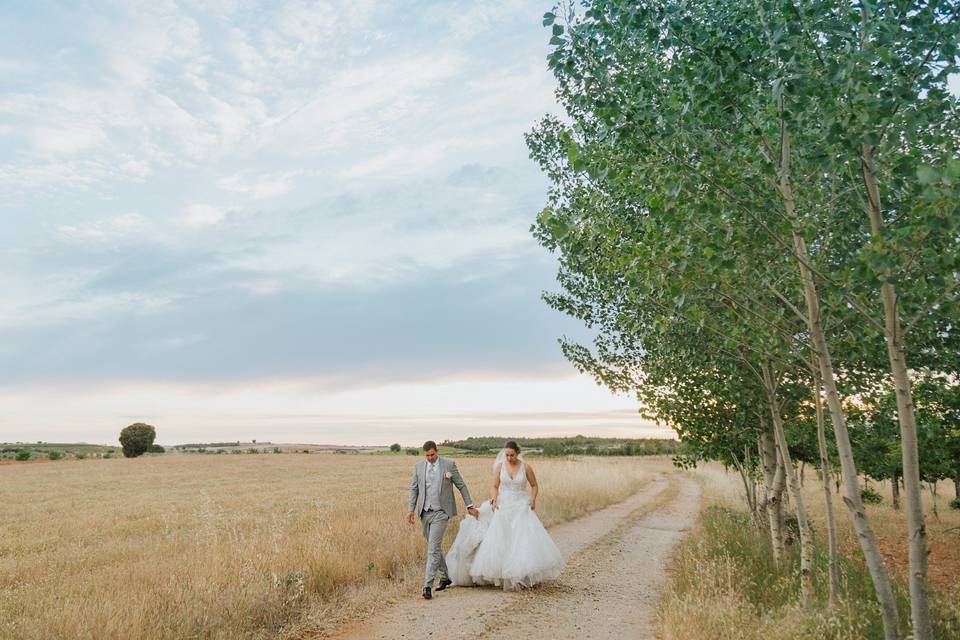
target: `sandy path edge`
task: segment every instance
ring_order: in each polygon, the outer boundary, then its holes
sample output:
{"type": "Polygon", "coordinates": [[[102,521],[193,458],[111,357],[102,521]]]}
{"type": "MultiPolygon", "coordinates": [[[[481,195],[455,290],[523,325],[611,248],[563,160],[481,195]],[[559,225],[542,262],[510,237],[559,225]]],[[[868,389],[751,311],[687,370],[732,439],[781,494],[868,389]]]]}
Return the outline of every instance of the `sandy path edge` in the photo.
{"type": "Polygon", "coordinates": [[[664,566],[675,544],[694,521],[699,504],[700,486],[680,474],[657,474],[639,492],[622,502],[549,529],[567,561],[567,567],[558,582],[518,593],[491,588],[451,588],[427,602],[416,596],[386,607],[373,617],[350,624],[333,634],[313,637],[333,637],[341,640],[427,638],[485,638],[514,637],[521,629],[527,637],[574,638],[653,638],[654,607],[664,575],[664,566]]]}

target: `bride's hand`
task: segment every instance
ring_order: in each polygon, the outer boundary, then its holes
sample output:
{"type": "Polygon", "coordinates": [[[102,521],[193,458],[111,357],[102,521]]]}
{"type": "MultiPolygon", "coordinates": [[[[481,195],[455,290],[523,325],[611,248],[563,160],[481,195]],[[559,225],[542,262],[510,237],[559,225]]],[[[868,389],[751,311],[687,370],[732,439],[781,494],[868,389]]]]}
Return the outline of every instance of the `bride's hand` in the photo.
{"type": "Polygon", "coordinates": [[[497,508],[497,501],[495,498],[490,500],[490,502],[491,510],[495,511],[497,508]]]}
{"type": "Polygon", "coordinates": [[[536,509],[536,500],[531,500],[530,505],[530,509],[533,511],[537,510],[536,509]]]}

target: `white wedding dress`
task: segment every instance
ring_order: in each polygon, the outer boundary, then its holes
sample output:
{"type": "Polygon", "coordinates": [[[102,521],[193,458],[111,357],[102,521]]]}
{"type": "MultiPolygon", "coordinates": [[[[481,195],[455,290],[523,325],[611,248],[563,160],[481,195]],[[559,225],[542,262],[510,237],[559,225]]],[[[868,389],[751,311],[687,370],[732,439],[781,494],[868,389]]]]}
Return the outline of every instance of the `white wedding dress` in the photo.
{"type": "Polygon", "coordinates": [[[500,464],[500,483],[496,511],[487,500],[478,508],[479,518],[466,517],[461,522],[458,534],[446,557],[449,577],[455,585],[496,585],[508,590],[532,586],[558,577],[564,565],[562,554],[545,529],[535,512],[531,509],[525,465],[522,461],[515,478],[509,478],[505,464],[500,464]]]}

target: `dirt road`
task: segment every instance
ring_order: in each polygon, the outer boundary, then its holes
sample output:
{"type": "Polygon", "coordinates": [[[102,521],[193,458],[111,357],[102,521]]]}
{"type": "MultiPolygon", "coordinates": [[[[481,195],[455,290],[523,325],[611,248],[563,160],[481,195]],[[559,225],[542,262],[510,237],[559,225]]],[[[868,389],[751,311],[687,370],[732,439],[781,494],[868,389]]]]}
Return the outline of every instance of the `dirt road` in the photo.
{"type": "Polygon", "coordinates": [[[549,530],[568,561],[560,580],[550,585],[519,592],[506,592],[493,588],[452,587],[427,602],[417,597],[387,607],[371,618],[347,627],[333,637],[343,640],[394,639],[424,640],[468,638],[473,639],[524,638],[641,640],[654,637],[654,608],[664,576],[664,567],[676,542],[693,523],[699,504],[700,488],[693,480],[679,474],[659,474],[641,491],[625,501],[549,530]]]}

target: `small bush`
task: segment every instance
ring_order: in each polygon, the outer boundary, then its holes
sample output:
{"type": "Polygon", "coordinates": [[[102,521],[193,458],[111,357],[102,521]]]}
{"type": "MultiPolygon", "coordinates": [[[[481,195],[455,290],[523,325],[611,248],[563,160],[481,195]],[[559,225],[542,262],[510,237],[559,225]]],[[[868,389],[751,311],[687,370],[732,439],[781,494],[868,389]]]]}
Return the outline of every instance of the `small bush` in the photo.
{"type": "Polygon", "coordinates": [[[63,454],[59,451],[54,450],[49,452],[48,453],[48,459],[51,460],[58,460],[62,458],[63,454]]]}
{"type": "Polygon", "coordinates": [[[82,452],[76,452],[73,456],[77,459],[85,459],[88,457],[86,453],[82,452]]]}
{"type": "Polygon", "coordinates": [[[103,454],[102,458],[107,459],[112,458],[112,452],[108,452],[104,454],[103,454]]]}
{"type": "Polygon", "coordinates": [[[415,456],[419,455],[419,450],[418,450],[414,448],[411,448],[406,450],[406,454],[409,455],[415,456]]]}
{"type": "Polygon", "coordinates": [[[247,451],[248,454],[257,454],[261,452],[258,449],[254,448],[248,448],[247,451]]]}
{"type": "Polygon", "coordinates": [[[282,450],[278,447],[274,447],[273,449],[273,453],[277,454],[281,454],[282,452],[282,450]]]}
{"type": "Polygon", "coordinates": [[[16,456],[16,460],[21,461],[25,461],[31,459],[31,452],[27,450],[22,450],[17,452],[16,456]]]}
{"type": "Polygon", "coordinates": [[[400,444],[398,443],[394,443],[390,445],[390,451],[395,453],[400,452],[402,448],[400,444]]]}
{"type": "Polygon", "coordinates": [[[957,497],[952,500],[949,504],[950,508],[960,510],[960,497],[957,497]]]}
{"type": "Polygon", "coordinates": [[[147,451],[148,453],[161,454],[165,453],[165,449],[162,445],[154,444],[149,447],[147,451]]]}
{"type": "Polygon", "coordinates": [[[883,498],[880,494],[870,487],[863,487],[860,491],[861,497],[864,503],[869,504],[879,504],[883,502],[883,498]]]}

